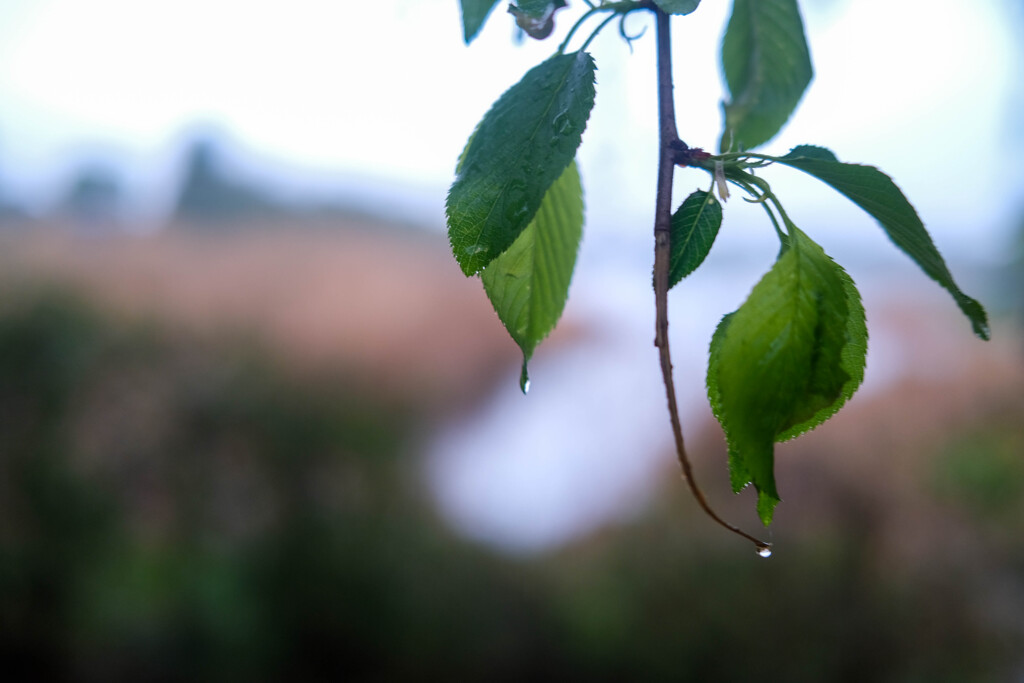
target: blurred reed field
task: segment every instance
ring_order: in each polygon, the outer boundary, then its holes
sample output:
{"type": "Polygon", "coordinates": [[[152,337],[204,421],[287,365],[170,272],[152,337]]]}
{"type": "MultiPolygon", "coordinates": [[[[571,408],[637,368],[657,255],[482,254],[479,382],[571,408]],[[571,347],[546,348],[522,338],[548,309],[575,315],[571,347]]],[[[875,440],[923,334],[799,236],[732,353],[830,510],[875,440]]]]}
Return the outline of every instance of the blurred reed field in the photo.
{"type": "MultiPolygon", "coordinates": [[[[810,205],[805,216],[836,247],[864,240],[849,266],[865,293],[871,348],[866,385],[828,425],[777,448],[777,475],[784,500],[771,531],[757,529],[750,492],[730,493],[723,436],[701,395],[708,340],[694,320],[713,322],[765,271],[743,248],[756,240],[739,219],[702,276],[673,290],[673,341],[688,444],[702,486],[722,516],[776,543],[768,560],[705,519],[679,478],[661,386],[632,378],[656,374],[647,218],[649,132],[633,116],[654,93],[630,90],[643,79],[602,61],[592,147],[581,150],[581,168],[591,187],[581,265],[564,319],[534,359],[531,396],[516,394],[520,357],[476,281],[460,275],[442,230],[444,185],[472,123],[531,56],[495,27],[471,54],[458,41],[457,3],[355,3],[311,2],[293,46],[307,64],[269,61],[266,45],[283,45],[281,16],[247,2],[122,3],[123,23],[78,2],[0,8],[0,100],[0,659],[6,680],[130,681],[285,680],[420,681],[558,681],[1024,682],[1024,208],[1008,164],[1021,140],[1018,119],[995,125],[1001,108],[954,115],[964,149],[980,155],[959,187],[948,180],[949,149],[905,163],[908,149],[947,123],[953,100],[985,99],[949,90],[960,72],[906,86],[906,72],[937,56],[891,57],[892,30],[870,42],[881,64],[869,81],[897,72],[885,98],[923,101],[932,115],[893,105],[892,118],[859,105],[852,65],[828,52],[847,32],[836,18],[870,2],[806,1],[823,87],[810,93],[801,131],[825,132],[841,114],[866,123],[837,131],[844,154],[878,138],[885,168],[905,179],[956,274],[993,314],[993,342],[975,340],[945,294],[918,272],[871,258],[881,234],[859,232],[834,205],[810,205]],[[586,501],[621,496],[557,539],[525,546],[464,518],[485,511],[519,530],[557,514],[549,499],[586,501]],[[222,94],[227,133],[165,131],[159,107],[131,109],[134,88],[181,105],[202,77],[197,112],[222,94]],[[445,68],[505,72],[430,116],[445,68]],[[126,136],[107,157],[69,143],[74,104],[104,137],[126,136]],[[102,80],[125,66],[120,42],[100,39],[108,24],[131,38],[140,64],[171,79],[102,80]],[[431,477],[479,464],[488,485],[457,517],[450,501],[472,477],[439,485],[431,477]],[[368,46],[319,15],[340,10],[347,25],[367,27],[380,15],[403,28],[368,46]],[[71,82],[63,53],[31,36],[82,37],[90,39],[71,82]],[[543,466],[571,449],[578,475],[555,483],[543,466]],[[228,49],[212,26],[232,26],[244,10],[254,21],[228,49]],[[324,149],[351,153],[349,175],[310,171],[329,164],[324,149]],[[365,64],[333,74],[330,89],[308,64],[365,64]],[[445,450],[462,449],[448,471],[433,468],[445,450]],[[167,58],[167,35],[194,73],[167,58]],[[410,80],[402,102],[380,85],[410,80]],[[120,108],[104,120],[98,106],[109,98],[120,108]],[[516,489],[519,508],[495,494],[516,489]],[[266,132],[261,153],[246,147],[266,132]],[[514,421],[545,412],[539,424],[514,421]]],[[[693,130],[718,132],[717,73],[681,75],[693,130]]],[[[928,3],[928,15],[965,14],[953,37],[978,33],[988,15],[1021,17],[1009,1],[990,4],[928,3]]],[[[974,50],[1003,70],[964,68],[971,86],[1013,70],[1013,59],[974,50]]],[[[710,59],[717,36],[702,28],[679,43],[710,59]]],[[[941,57],[957,62],[973,45],[922,29],[945,40],[941,57]]],[[[889,3],[898,18],[915,17],[911,3],[889,3]]],[[[1000,107],[1018,97],[991,88],[1000,107]]],[[[654,57],[638,42],[636,62],[654,57]]],[[[1009,45],[1006,31],[985,47],[1009,45]]]]}
{"type": "MultiPolygon", "coordinates": [[[[488,309],[437,264],[445,248],[416,235],[395,248],[396,230],[290,223],[204,234],[174,226],[154,236],[88,236],[38,225],[5,231],[0,318],[0,653],[9,670],[63,680],[349,679],[354,680],[663,680],[1010,681],[1021,676],[1024,629],[1024,388],[1019,326],[1003,315],[993,345],[956,345],[957,364],[932,375],[912,375],[849,405],[832,424],[779,449],[780,472],[788,507],[776,526],[777,553],[768,562],[706,522],[686,495],[667,451],[660,491],[631,515],[542,554],[512,555],[462,539],[439,515],[420,475],[426,435],[503,382],[517,363],[488,309]],[[357,273],[357,254],[378,247],[396,254],[392,264],[357,273]]],[[[707,415],[690,419],[697,468],[723,514],[738,520],[751,505],[728,494],[722,436],[707,415]]],[[[930,324],[895,300],[885,315],[918,330],[930,324]]],[[[572,332],[560,341],[572,352],[572,332]]]]}

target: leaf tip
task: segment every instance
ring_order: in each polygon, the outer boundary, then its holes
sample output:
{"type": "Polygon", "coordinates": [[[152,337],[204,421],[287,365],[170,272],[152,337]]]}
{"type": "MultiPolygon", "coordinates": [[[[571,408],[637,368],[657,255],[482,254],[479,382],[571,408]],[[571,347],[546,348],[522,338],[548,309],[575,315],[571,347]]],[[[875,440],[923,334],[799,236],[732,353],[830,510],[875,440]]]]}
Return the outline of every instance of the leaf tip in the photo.
{"type": "Polygon", "coordinates": [[[757,513],[763,525],[767,527],[771,524],[773,517],[775,507],[781,501],[777,496],[760,489],[758,490],[757,513]]]}
{"type": "Polygon", "coordinates": [[[974,334],[985,341],[990,341],[991,337],[991,330],[987,313],[983,306],[975,300],[971,299],[967,305],[962,305],[961,307],[967,315],[971,323],[974,334]]]}
{"type": "Polygon", "coordinates": [[[477,38],[483,26],[498,0],[460,0],[462,18],[463,36],[464,43],[468,46],[473,40],[477,38]]]}

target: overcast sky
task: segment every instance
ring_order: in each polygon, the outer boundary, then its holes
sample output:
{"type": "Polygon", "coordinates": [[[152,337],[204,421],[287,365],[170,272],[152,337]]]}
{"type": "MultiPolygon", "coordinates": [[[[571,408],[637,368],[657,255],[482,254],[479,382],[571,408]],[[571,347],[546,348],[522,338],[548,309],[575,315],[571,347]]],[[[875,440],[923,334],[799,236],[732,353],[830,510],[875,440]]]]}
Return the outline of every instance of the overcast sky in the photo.
{"type": "MultiPolygon", "coordinates": [[[[554,40],[513,45],[511,19],[498,8],[475,43],[462,45],[457,0],[295,0],[286,3],[243,0],[4,0],[0,5],[0,182],[44,205],[80,154],[106,155],[125,167],[129,186],[144,197],[160,197],[172,179],[182,132],[195,124],[219,127],[250,151],[255,168],[279,175],[283,182],[363,185],[422,205],[429,222],[441,223],[442,197],[467,134],[498,95],[555,48],[554,40]]],[[[1012,28],[998,2],[951,0],[804,1],[804,13],[817,76],[793,120],[768,150],[783,151],[804,142],[828,145],[845,160],[875,163],[896,178],[940,237],[956,240],[965,220],[991,238],[1016,207],[1020,184],[1010,173],[1020,145],[1011,108],[1012,84],[1023,77],[1012,28]]],[[[633,55],[611,30],[592,46],[599,66],[597,103],[580,153],[592,230],[618,230],[621,223],[648,215],[655,160],[653,31],[636,43],[633,55]]],[[[713,147],[720,128],[721,85],[716,53],[729,2],[706,0],[694,15],[675,22],[676,83],[681,132],[690,145],[713,147]]],[[[559,15],[561,36],[583,5],[577,1],[559,15]]],[[[812,198],[808,210],[832,214],[845,206],[812,198]]],[[[682,176],[677,194],[706,180],[682,176]]],[[[636,15],[630,29],[641,30],[650,20],[636,15]]]]}

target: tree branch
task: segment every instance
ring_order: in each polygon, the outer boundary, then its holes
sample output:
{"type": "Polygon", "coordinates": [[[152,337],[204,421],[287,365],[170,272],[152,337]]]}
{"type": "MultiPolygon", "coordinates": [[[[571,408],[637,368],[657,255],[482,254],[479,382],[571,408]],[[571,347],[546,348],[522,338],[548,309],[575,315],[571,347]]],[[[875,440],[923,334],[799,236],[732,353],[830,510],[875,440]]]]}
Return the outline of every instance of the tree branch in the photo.
{"type": "Polygon", "coordinates": [[[669,286],[671,239],[672,186],[676,159],[679,147],[686,149],[679,137],[675,119],[672,74],[670,16],[656,6],[651,7],[656,17],[659,119],[659,161],[654,229],[655,243],[654,282],[656,311],[655,345],[659,350],[659,357],[677,455],[685,479],[695,499],[706,514],[723,527],[751,541],[762,551],[770,550],[771,545],[750,535],[720,518],[710,506],[695,479],[684,442],[673,379],[668,333],[667,297],[669,286]]]}

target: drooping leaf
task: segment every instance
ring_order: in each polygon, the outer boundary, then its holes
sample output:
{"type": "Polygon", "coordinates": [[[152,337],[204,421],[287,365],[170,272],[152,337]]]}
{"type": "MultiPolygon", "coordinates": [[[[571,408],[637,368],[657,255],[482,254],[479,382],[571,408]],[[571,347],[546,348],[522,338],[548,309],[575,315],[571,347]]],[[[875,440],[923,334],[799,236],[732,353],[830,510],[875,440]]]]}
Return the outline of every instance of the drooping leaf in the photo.
{"type": "MultiPolygon", "coordinates": [[[[725,314],[719,323],[712,337],[709,347],[709,363],[706,381],[710,406],[715,417],[721,422],[721,395],[718,384],[718,374],[716,370],[720,363],[721,346],[730,322],[735,313],[725,314]]],[[[734,492],[738,492],[751,483],[752,478],[738,454],[730,445],[728,455],[728,468],[730,476],[730,482],[734,492]]]]}
{"type": "Polygon", "coordinates": [[[692,193],[680,206],[673,215],[671,225],[669,287],[672,287],[699,267],[709,252],[719,231],[722,220],[722,207],[710,192],[698,190],[692,193]]]}
{"type": "Polygon", "coordinates": [[[793,149],[790,153],[774,160],[812,175],[840,192],[869,214],[880,224],[894,244],[910,256],[924,272],[950,292],[958,306],[971,322],[974,333],[983,339],[988,339],[990,334],[987,315],[982,305],[964,293],[955,282],[949,269],[916,211],[899,188],[889,176],[872,166],[839,162],[831,152],[823,148],[805,145],[793,149]]]}
{"type": "Polygon", "coordinates": [[[701,0],[655,0],[655,4],[662,10],[668,14],[683,15],[689,14],[696,10],[699,5],[701,0]]]}
{"type": "Polygon", "coordinates": [[[547,190],[573,159],[594,102],[594,62],[588,53],[579,52],[554,56],[529,71],[520,81],[503,94],[481,121],[464,153],[446,203],[449,238],[456,259],[466,275],[477,272],[510,246],[534,217],[547,190]]]}
{"type": "Polygon", "coordinates": [[[518,5],[510,3],[508,10],[515,18],[517,25],[531,37],[539,40],[546,38],[551,34],[554,28],[554,12],[566,6],[565,0],[519,0],[518,5]]]}
{"type": "Polygon", "coordinates": [[[813,76],[813,69],[796,0],[734,0],[733,9],[722,44],[722,62],[731,101],[723,103],[725,123],[720,149],[747,150],[763,144],[775,136],[792,114],[813,76]]]}
{"type": "Polygon", "coordinates": [[[851,279],[807,236],[791,225],[789,245],[736,312],[723,318],[711,342],[707,383],[710,403],[725,432],[729,447],[730,477],[735,491],[752,482],[758,491],[758,514],[766,525],[770,523],[775,505],[779,500],[774,477],[774,443],[810,429],[834,414],[855,390],[862,380],[866,351],[866,332],[863,309],[851,279]]]}
{"type": "Polygon", "coordinates": [[[582,233],[583,215],[582,189],[576,164],[574,160],[547,191],[533,220],[506,251],[497,257],[481,271],[481,278],[486,292],[500,319],[524,355],[521,387],[525,390],[528,379],[527,364],[537,346],[555,326],[563,311],[582,233]]]}
{"type": "Polygon", "coordinates": [[[847,376],[837,399],[831,403],[817,407],[811,404],[805,404],[803,412],[795,410],[794,419],[798,420],[775,438],[777,442],[787,441],[815,428],[829,419],[850,399],[863,382],[866,363],[868,336],[865,313],[859,292],[853,280],[841,267],[833,263],[840,279],[846,296],[847,312],[845,335],[842,341],[839,364],[839,370],[847,376]]]}
{"type": "Polygon", "coordinates": [[[493,8],[498,2],[498,0],[460,0],[461,6],[463,26],[464,40],[467,45],[474,39],[475,39],[493,8]]]}

